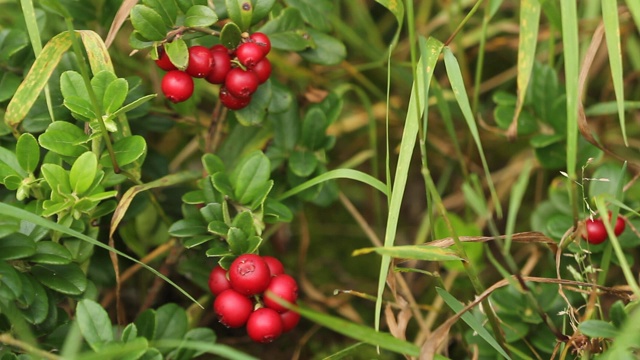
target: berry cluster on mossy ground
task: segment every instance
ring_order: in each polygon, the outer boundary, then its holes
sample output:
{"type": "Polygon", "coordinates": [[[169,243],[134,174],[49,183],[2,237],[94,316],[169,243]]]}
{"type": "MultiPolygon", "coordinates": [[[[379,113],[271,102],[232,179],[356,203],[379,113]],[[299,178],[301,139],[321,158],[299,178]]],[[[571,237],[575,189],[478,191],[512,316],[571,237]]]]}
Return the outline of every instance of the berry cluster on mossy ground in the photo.
{"type": "Polygon", "coordinates": [[[238,110],[247,106],[258,87],[269,79],[272,70],[270,62],[266,56],[271,51],[271,44],[267,35],[257,32],[246,37],[235,49],[230,49],[220,44],[215,45],[210,48],[199,45],[188,47],[188,65],[184,71],[179,70],[171,61],[166,52],[161,49],[156,63],[159,67],[167,72],[162,79],[161,86],[162,91],[166,98],[175,103],[185,101],[192,96],[194,89],[194,78],[203,78],[210,83],[220,85],[219,98],[223,105],[232,110],[238,110]]]}
{"type": "Polygon", "coordinates": [[[261,343],[269,343],[278,338],[282,333],[292,330],[300,320],[299,314],[284,307],[281,303],[295,304],[298,296],[298,289],[297,282],[289,275],[284,273],[284,268],[281,262],[272,256],[261,256],[254,254],[244,254],[234,260],[227,271],[218,265],[211,271],[208,284],[211,292],[215,297],[213,307],[215,313],[222,324],[231,328],[239,328],[246,325],[247,334],[253,341],[261,343]]]}

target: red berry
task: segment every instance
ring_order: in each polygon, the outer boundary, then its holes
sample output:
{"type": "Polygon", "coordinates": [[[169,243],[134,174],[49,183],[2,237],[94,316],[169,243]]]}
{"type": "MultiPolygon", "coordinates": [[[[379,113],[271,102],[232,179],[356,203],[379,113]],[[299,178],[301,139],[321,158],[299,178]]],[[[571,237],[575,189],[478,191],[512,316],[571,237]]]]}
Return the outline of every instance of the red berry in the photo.
{"type": "Polygon", "coordinates": [[[263,47],[253,42],[241,43],[236,50],[236,55],[239,62],[243,65],[250,69],[252,68],[265,57],[263,47]]]}
{"type": "Polygon", "coordinates": [[[207,76],[211,69],[212,65],[212,61],[211,51],[207,48],[203,46],[197,45],[189,48],[189,56],[188,65],[185,71],[190,75],[197,78],[203,78],[207,76]]]}
{"type": "Polygon", "coordinates": [[[159,57],[155,62],[159,68],[160,67],[163,70],[168,71],[177,69],[173,63],[170,60],[167,53],[163,50],[165,49],[160,48],[159,51],[159,57]]]}
{"type": "Polygon", "coordinates": [[[282,313],[288,310],[287,308],[279,304],[275,299],[283,300],[291,304],[296,302],[298,295],[298,287],[296,281],[289,275],[283,273],[272,278],[265,292],[263,299],[265,306],[274,310],[280,313],[282,313]]]}
{"type": "Polygon", "coordinates": [[[252,34],[251,34],[249,38],[254,42],[259,45],[260,45],[265,55],[265,56],[269,53],[271,48],[271,44],[270,40],[266,34],[260,32],[256,32],[252,34]]]}
{"type": "Polygon", "coordinates": [[[249,96],[255,92],[259,84],[257,76],[252,72],[243,70],[239,68],[234,68],[230,70],[225,79],[225,85],[229,92],[233,95],[240,98],[244,98],[249,96]]]}
{"type": "Polygon", "coordinates": [[[616,236],[620,235],[625,229],[626,225],[626,223],[622,215],[618,215],[616,221],[614,228],[614,232],[616,236]]]}
{"type": "Polygon", "coordinates": [[[267,264],[269,268],[271,276],[273,277],[274,276],[279,275],[284,273],[284,267],[282,263],[276,258],[271,256],[262,256],[263,259],[267,264]]]}
{"type": "Polygon", "coordinates": [[[265,262],[259,255],[253,254],[243,254],[233,261],[229,268],[229,278],[232,288],[243,295],[249,296],[262,293],[269,286],[270,278],[269,268],[265,262]]]}
{"type": "Polygon", "coordinates": [[[220,44],[215,44],[217,45],[213,45],[210,49],[210,51],[215,52],[217,51],[227,53],[228,55],[228,50],[224,45],[220,44]]]}
{"type": "Polygon", "coordinates": [[[592,244],[599,244],[605,241],[607,237],[607,233],[604,224],[601,219],[589,219],[585,221],[586,229],[586,238],[583,233],[583,238],[592,244]]]}
{"type": "Polygon", "coordinates": [[[208,284],[210,290],[213,295],[218,295],[223,291],[227,289],[231,288],[230,283],[226,276],[227,271],[218,264],[210,273],[208,284]]]}
{"type": "Polygon", "coordinates": [[[227,75],[231,69],[231,60],[228,52],[219,51],[215,50],[211,50],[212,64],[211,69],[209,73],[206,78],[207,81],[213,84],[223,84],[227,75]]]}
{"type": "Polygon", "coordinates": [[[274,310],[267,308],[260,308],[253,312],[248,319],[246,328],[249,336],[253,341],[261,343],[269,343],[273,341],[281,335],[283,330],[283,324],[279,314],[274,310]]]}
{"type": "Polygon", "coordinates": [[[272,69],[270,61],[266,58],[264,58],[259,62],[252,68],[249,70],[256,74],[259,84],[261,84],[267,81],[271,75],[272,69]]]}
{"type": "Polygon", "coordinates": [[[231,289],[227,289],[220,293],[216,298],[213,305],[214,311],[218,317],[220,322],[224,325],[231,328],[237,328],[242,326],[246,323],[253,311],[253,302],[247,297],[231,289]]]}
{"type": "Polygon", "coordinates": [[[227,88],[223,86],[220,90],[219,95],[220,100],[223,105],[229,109],[234,110],[238,110],[243,108],[247,106],[251,101],[251,97],[241,98],[236,97],[230,94],[227,88]]]}
{"type": "Polygon", "coordinates": [[[187,73],[177,70],[168,71],[163,78],[161,84],[162,91],[169,100],[175,103],[181,102],[186,100],[193,94],[194,88],[194,83],[192,78],[187,73]]]}
{"type": "Polygon", "coordinates": [[[283,332],[287,332],[293,329],[298,323],[300,319],[300,314],[294,311],[290,310],[279,314],[283,324],[283,332]]]}

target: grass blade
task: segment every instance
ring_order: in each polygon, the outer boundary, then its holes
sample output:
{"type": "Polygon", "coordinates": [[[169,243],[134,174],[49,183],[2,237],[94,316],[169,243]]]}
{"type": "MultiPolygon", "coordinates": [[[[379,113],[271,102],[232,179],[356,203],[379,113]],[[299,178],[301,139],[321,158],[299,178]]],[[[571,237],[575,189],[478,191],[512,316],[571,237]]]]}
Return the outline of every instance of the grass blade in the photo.
{"type": "Polygon", "coordinates": [[[355,250],[352,254],[352,256],[357,256],[374,252],[392,257],[398,259],[410,259],[428,261],[449,261],[462,260],[454,250],[435,246],[423,245],[406,245],[404,246],[380,247],[371,247],[355,250]]]}
{"type": "MultiPolygon", "coordinates": [[[[415,146],[419,129],[421,116],[426,102],[417,100],[426,98],[433,73],[444,44],[438,40],[430,37],[426,42],[424,54],[418,62],[415,81],[412,89],[399,152],[399,156],[395,174],[395,179],[390,196],[389,209],[386,225],[384,246],[389,247],[394,245],[402,201],[406,186],[412,156],[415,146]]],[[[383,254],[378,283],[375,317],[375,330],[379,329],[382,304],[382,297],[391,260],[389,256],[383,254]]]]}
{"type": "Polygon", "coordinates": [[[520,17],[520,27],[517,68],[517,100],[516,107],[513,119],[507,133],[510,138],[517,137],[518,119],[523,107],[530,81],[535,57],[541,9],[539,0],[524,0],[521,2],[520,17]]]}
{"type": "Polygon", "coordinates": [[[567,110],[567,170],[569,181],[576,181],[576,176],[577,149],[578,143],[578,103],[579,99],[578,88],[580,62],[579,58],[578,23],[577,6],[575,1],[567,0],[560,1],[561,8],[562,26],[562,34],[564,49],[565,67],[565,78],[567,110]]]}
{"type": "Polygon", "coordinates": [[[607,46],[612,77],[618,110],[618,116],[625,146],[629,146],[626,131],[625,121],[623,71],[621,46],[619,22],[617,4],[617,0],[602,0],[602,13],[604,25],[606,41],[607,46]]]}
{"type": "Polygon", "coordinates": [[[445,65],[454,95],[464,116],[480,155],[485,173],[486,179],[498,217],[502,217],[502,210],[498,196],[493,183],[481,142],[477,125],[473,116],[465,88],[464,83],[458,62],[449,47],[444,47],[444,57],[445,65]]]}
{"type": "Polygon", "coordinates": [[[520,207],[529,182],[529,177],[533,166],[531,161],[527,161],[522,170],[516,182],[511,190],[511,194],[509,202],[509,206],[506,223],[506,239],[504,249],[504,254],[509,254],[512,240],[512,236],[514,232],[517,216],[520,207]]]}
{"type": "Polygon", "coordinates": [[[386,195],[387,193],[387,186],[379,180],[363,172],[352,169],[334,169],[311,179],[293,188],[278,196],[276,199],[280,201],[285,199],[320,183],[333,179],[344,178],[362,182],[373,187],[386,195]]]}
{"type": "MultiPolygon", "coordinates": [[[[461,316],[461,319],[468,325],[481,337],[499,353],[506,359],[511,359],[493,337],[472,314],[467,312],[461,316]]],[[[445,290],[438,287],[435,289],[445,302],[456,314],[464,308],[463,304],[445,290]]]]}

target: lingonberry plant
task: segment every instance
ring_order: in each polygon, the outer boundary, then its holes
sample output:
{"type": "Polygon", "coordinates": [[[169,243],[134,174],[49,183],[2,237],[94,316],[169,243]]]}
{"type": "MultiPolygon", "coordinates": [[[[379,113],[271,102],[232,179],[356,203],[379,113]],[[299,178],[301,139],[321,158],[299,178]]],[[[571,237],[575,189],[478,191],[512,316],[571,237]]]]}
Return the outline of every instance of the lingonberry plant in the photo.
{"type": "Polygon", "coordinates": [[[640,16],[635,1],[504,1],[158,0],[124,1],[23,0],[1,2],[0,37],[0,359],[279,359],[283,358],[480,359],[628,359],[637,355],[640,330],[638,270],[640,235],[637,144],[638,77],[640,16]]]}

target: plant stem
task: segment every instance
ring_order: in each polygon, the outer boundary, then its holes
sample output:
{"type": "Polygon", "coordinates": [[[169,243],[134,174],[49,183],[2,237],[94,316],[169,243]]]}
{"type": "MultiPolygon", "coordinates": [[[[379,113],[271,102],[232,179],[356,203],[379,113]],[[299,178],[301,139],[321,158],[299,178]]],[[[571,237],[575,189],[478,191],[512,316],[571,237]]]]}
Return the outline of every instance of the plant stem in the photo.
{"type": "Polygon", "coordinates": [[[468,21],[475,13],[478,9],[481,4],[482,4],[483,0],[478,0],[474,6],[467,14],[447,40],[445,41],[444,46],[448,46],[453,40],[456,36],[461,30],[468,21]]]}
{"type": "Polygon", "coordinates": [[[50,360],[60,360],[61,358],[57,356],[46,351],[40,349],[22,341],[14,338],[10,333],[4,333],[0,335],[0,343],[2,343],[19,348],[24,351],[28,353],[32,354],[38,357],[50,360]]]}

